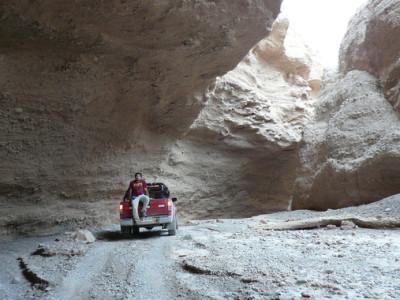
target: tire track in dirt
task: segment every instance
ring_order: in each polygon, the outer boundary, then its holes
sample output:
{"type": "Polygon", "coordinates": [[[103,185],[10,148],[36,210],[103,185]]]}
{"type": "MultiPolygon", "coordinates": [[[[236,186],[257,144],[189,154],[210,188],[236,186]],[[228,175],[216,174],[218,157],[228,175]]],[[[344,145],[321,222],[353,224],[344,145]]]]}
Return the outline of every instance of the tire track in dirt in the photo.
{"type": "Polygon", "coordinates": [[[61,299],[148,299],[176,299],[175,274],[175,262],[170,255],[174,237],[159,236],[158,232],[147,232],[137,239],[129,239],[109,241],[98,241],[94,247],[90,249],[74,269],[70,272],[56,291],[50,293],[46,298],[50,300],[61,299]]]}

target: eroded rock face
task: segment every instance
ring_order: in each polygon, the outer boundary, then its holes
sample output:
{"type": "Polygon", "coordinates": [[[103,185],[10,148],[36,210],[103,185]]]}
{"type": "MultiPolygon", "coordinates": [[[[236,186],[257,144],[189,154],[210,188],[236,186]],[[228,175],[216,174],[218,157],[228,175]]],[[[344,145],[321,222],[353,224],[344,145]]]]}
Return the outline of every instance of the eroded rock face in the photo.
{"type": "Polygon", "coordinates": [[[340,50],[340,74],[333,78],[328,78],[316,110],[316,120],[306,127],[303,146],[300,152],[301,166],[297,180],[294,196],[293,208],[305,208],[322,209],[343,207],[375,201],[400,191],[400,178],[397,173],[400,166],[400,123],[398,114],[399,92],[399,73],[400,37],[400,1],[382,0],[380,1],[369,1],[352,19],[340,50]]]}
{"type": "Polygon", "coordinates": [[[400,191],[400,179],[398,172],[400,165],[400,119],[386,99],[375,77],[363,71],[354,70],[349,72],[344,78],[333,83],[325,88],[319,100],[316,110],[316,121],[306,127],[304,138],[304,145],[300,151],[301,167],[295,190],[293,209],[303,208],[322,209],[343,207],[375,201],[400,191]]]}
{"type": "Polygon", "coordinates": [[[239,64],[235,69],[218,78],[204,96],[206,103],[184,138],[181,138],[171,150],[169,158],[162,168],[171,174],[166,178],[177,178],[170,184],[184,190],[185,206],[179,208],[187,215],[205,217],[243,217],[278,210],[286,210],[290,204],[298,161],[298,150],[304,127],[313,115],[314,93],[318,93],[320,77],[317,75],[320,68],[310,50],[288,28],[289,24],[286,19],[279,19],[274,24],[270,36],[259,42],[239,64]]]}
{"type": "Polygon", "coordinates": [[[379,78],[382,82],[385,95],[397,111],[400,112],[400,6],[400,2],[393,0],[385,0],[373,1],[371,0],[353,17],[349,25],[349,28],[341,46],[340,57],[340,69],[344,73],[354,69],[363,70],[369,72],[379,78]]]}
{"type": "Polygon", "coordinates": [[[0,81],[1,116],[0,121],[2,129],[0,153],[2,158],[0,186],[2,209],[0,224],[12,229],[22,223],[29,224],[38,220],[45,226],[57,220],[60,224],[73,217],[77,222],[81,220],[106,218],[110,211],[115,217],[115,204],[121,196],[121,192],[134,171],[141,170],[148,174],[162,174],[160,166],[172,143],[187,130],[203,106],[202,92],[218,76],[233,68],[255,43],[267,35],[280,7],[280,0],[220,1],[103,1],[87,0],[79,3],[72,1],[21,1],[3,1],[0,5],[0,81]],[[101,203],[108,199],[108,209],[101,203]]]}
{"type": "Polygon", "coordinates": [[[290,150],[301,140],[303,127],[307,120],[312,114],[312,89],[308,81],[314,62],[316,67],[320,67],[313,60],[310,50],[303,44],[297,41],[297,48],[304,48],[295,56],[291,56],[290,50],[286,46],[293,36],[287,34],[288,24],[288,19],[279,19],[274,23],[271,36],[261,41],[255,47],[234,70],[219,78],[206,94],[207,103],[190,128],[192,136],[196,136],[195,131],[202,135],[201,131],[209,135],[215,135],[214,142],[219,141],[234,148],[243,149],[251,149],[275,151],[286,149],[290,150]]]}

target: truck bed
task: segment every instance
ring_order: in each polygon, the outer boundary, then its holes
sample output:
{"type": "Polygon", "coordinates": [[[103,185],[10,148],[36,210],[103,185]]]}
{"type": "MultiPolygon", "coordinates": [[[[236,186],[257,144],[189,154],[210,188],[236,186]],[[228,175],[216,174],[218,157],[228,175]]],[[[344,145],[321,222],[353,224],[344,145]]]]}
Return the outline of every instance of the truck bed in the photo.
{"type": "MultiPolygon", "coordinates": [[[[168,205],[172,205],[168,203],[172,200],[169,200],[168,198],[165,198],[161,199],[151,199],[149,205],[147,209],[147,216],[163,216],[172,214],[170,209],[172,207],[168,205]]],[[[121,202],[120,216],[122,220],[123,219],[132,218],[132,205],[130,201],[123,201],[125,202],[121,202]]],[[[140,203],[139,206],[139,216],[141,216],[142,203],[140,203]]]]}
{"type": "MultiPolygon", "coordinates": [[[[164,198],[166,199],[151,199],[149,205],[149,206],[147,209],[147,216],[154,216],[167,215],[169,214],[168,203],[168,198],[164,198]]],[[[139,208],[139,212],[141,211],[142,206],[140,203],[139,208]]],[[[139,215],[140,217],[141,213],[139,213],[139,215]]]]}

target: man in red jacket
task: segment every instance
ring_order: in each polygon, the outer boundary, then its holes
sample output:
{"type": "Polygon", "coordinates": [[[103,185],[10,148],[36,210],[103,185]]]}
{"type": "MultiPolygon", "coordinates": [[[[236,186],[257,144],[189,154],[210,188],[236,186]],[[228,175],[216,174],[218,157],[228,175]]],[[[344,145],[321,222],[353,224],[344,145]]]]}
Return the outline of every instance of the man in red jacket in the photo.
{"type": "Polygon", "coordinates": [[[147,207],[150,201],[147,185],[141,173],[139,173],[141,172],[135,173],[135,178],[134,180],[130,182],[128,190],[128,199],[131,199],[132,203],[133,211],[135,217],[138,217],[137,213],[138,209],[139,202],[143,202],[142,212],[142,216],[146,218],[147,207]]]}

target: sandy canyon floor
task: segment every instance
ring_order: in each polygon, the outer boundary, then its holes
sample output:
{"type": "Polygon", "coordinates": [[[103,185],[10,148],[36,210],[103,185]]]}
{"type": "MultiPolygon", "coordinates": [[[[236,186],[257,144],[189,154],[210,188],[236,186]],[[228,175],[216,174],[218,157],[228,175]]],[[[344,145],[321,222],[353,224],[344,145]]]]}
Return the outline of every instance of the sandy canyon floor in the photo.
{"type": "Polygon", "coordinates": [[[298,211],[264,215],[246,219],[223,219],[192,222],[180,227],[176,236],[170,237],[156,230],[144,232],[138,237],[126,238],[119,233],[117,225],[94,230],[97,240],[92,243],[76,240],[71,232],[43,237],[29,237],[2,241],[0,245],[0,299],[328,299],[400,299],[400,230],[395,227],[399,225],[400,200],[396,196],[370,205],[324,212],[298,211]]]}

